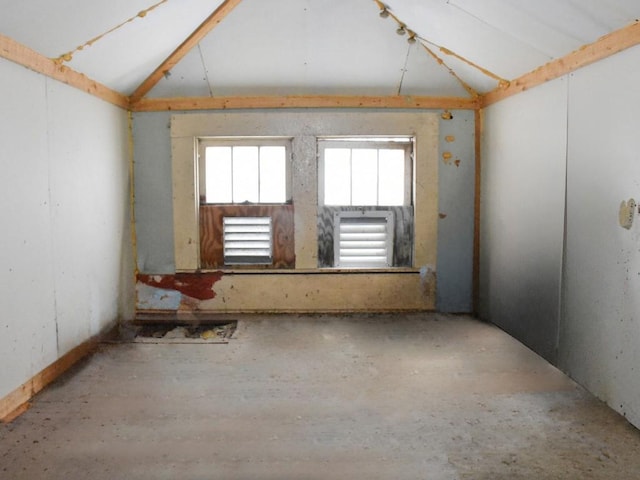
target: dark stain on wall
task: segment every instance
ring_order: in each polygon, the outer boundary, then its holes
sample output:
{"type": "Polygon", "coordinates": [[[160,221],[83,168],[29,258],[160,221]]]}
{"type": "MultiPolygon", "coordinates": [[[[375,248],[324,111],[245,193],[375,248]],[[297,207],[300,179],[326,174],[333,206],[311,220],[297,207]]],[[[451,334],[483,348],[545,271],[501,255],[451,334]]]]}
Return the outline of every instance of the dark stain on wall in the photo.
{"type": "Polygon", "coordinates": [[[178,291],[184,295],[199,300],[208,300],[216,297],[216,293],[213,288],[216,282],[222,278],[223,272],[214,272],[212,273],[178,273],[171,275],[154,275],[138,274],[137,281],[152,287],[178,291]]]}

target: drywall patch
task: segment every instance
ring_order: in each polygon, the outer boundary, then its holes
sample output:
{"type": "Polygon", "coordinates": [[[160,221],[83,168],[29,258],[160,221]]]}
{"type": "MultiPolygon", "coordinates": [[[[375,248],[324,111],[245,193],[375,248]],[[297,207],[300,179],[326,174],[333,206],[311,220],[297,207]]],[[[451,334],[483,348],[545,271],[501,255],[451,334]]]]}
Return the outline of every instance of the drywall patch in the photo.
{"type": "Polygon", "coordinates": [[[198,300],[208,300],[217,297],[213,287],[223,276],[223,272],[213,272],[211,273],[177,273],[173,275],[154,275],[138,274],[138,282],[151,287],[168,291],[175,291],[179,292],[183,295],[198,300]]]}
{"type": "Polygon", "coordinates": [[[182,294],[174,290],[169,290],[152,287],[141,282],[137,282],[136,287],[136,305],[137,309],[148,310],[177,310],[180,306],[182,298],[182,294]]]}

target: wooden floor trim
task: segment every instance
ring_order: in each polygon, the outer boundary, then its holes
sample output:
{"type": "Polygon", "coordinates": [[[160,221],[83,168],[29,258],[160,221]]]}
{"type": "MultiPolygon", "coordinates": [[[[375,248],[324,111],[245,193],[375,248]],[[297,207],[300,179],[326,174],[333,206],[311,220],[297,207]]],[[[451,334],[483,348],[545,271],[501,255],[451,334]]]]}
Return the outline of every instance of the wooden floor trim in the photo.
{"type": "Polygon", "coordinates": [[[30,405],[30,400],[39,392],[54,381],[75,364],[82,359],[95,351],[101,339],[106,336],[99,335],[84,342],[67,353],[41,371],[11,393],[0,399],[0,422],[5,423],[9,423],[26,411],[27,411],[30,405]]]}

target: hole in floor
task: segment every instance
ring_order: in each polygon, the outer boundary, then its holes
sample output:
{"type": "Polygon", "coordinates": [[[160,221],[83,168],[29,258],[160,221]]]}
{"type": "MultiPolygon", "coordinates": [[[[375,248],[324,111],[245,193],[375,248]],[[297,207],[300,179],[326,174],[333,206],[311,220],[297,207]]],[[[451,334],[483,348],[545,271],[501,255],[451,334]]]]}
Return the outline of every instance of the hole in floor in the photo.
{"type": "Polygon", "coordinates": [[[136,326],[136,332],[132,339],[133,343],[227,343],[232,339],[237,327],[237,321],[228,321],[224,323],[189,325],[163,324],[147,324],[140,326],[136,326]]]}

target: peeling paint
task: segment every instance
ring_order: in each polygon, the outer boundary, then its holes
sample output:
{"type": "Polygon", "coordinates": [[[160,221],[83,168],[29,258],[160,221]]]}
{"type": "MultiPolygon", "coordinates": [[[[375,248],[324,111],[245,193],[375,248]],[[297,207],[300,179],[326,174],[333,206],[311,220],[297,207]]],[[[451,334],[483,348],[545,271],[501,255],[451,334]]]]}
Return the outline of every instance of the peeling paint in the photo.
{"type": "Polygon", "coordinates": [[[455,136],[453,135],[448,135],[445,137],[445,141],[448,143],[451,143],[455,141],[455,136]]]}
{"type": "Polygon", "coordinates": [[[634,216],[637,204],[635,200],[632,198],[626,202],[622,200],[619,210],[619,222],[620,226],[626,229],[631,229],[633,224],[634,216]]]}
{"type": "Polygon", "coordinates": [[[453,119],[453,116],[450,111],[446,110],[441,114],[441,118],[444,120],[449,120],[453,119]]]}
{"type": "Polygon", "coordinates": [[[174,275],[146,275],[142,274],[138,275],[138,282],[153,287],[161,289],[178,291],[184,295],[197,300],[208,300],[216,297],[216,293],[213,288],[215,284],[222,278],[223,272],[215,272],[213,273],[178,273],[174,275]]]}
{"type": "Polygon", "coordinates": [[[420,268],[420,282],[422,290],[423,295],[429,298],[434,297],[436,290],[436,271],[432,265],[425,265],[420,268]]]}
{"type": "Polygon", "coordinates": [[[446,165],[450,164],[451,162],[452,155],[451,152],[444,152],[442,155],[443,160],[446,165]]]}

